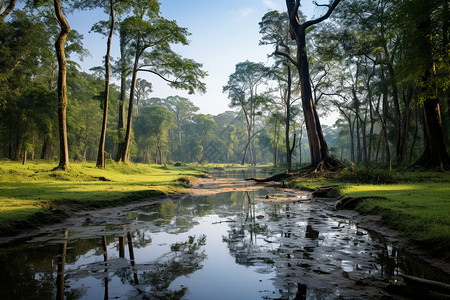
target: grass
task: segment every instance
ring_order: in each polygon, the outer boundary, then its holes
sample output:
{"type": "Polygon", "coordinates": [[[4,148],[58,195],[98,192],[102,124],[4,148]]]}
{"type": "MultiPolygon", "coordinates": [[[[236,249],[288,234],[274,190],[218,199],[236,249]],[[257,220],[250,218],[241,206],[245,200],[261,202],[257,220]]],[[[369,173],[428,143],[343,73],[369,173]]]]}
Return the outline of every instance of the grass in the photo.
{"type": "Polygon", "coordinates": [[[16,233],[23,229],[47,223],[51,223],[61,220],[66,216],[59,208],[66,206],[75,207],[79,209],[87,209],[121,205],[146,198],[160,197],[168,194],[182,192],[187,187],[186,180],[178,180],[181,178],[202,176],[205,168],[192,166],[179,166],[181,167],[135,164],[125,164],[108,161],[106,169],[102,170],[96,168],[94,163],[71,163],[71,169],[67,171],[52,171],[56,164],[47,162],[31,162],[23,166],[19,162],[0,161],[0,234],[7,235],[16,233]]]}
{"type": "Polygon", "coordinates": [[[383,175],[383,181],[392,182],[380,184],[371,181],[378,181],[381,176],[363,176],[354,170],[349,169],[333,174],[327,173],[317,174],[307,178],[298,178],[287,183],[289,186],[304,189],[312,189],[327,185],[339,185],[336,189],[332,190],[330,196],[334,197],[347,196],[384,197],[384,199],[378,199],[370,198],[363,200],[356,206],[355,210],[363,214],[373,214],[380,215],[385,224],[397,230],[404,236],[431,251],[433,255],[438,255],[450,261],[450,174],[435,172],[426,172],[394,171],[388,174],[390,176],[383,175]]]}

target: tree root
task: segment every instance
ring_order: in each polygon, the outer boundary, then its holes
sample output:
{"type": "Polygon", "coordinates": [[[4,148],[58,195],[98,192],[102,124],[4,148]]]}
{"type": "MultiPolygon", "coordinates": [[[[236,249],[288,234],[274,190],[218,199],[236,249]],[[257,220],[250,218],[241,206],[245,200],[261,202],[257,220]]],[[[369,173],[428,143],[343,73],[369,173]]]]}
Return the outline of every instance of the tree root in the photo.
{"type": "Polygon", "coordinates": [[[337,187],[339,186],[337,185],[331,185],[327,186],[323,186],[315,189],[314,190],[311,195],[314,197],[326,197],[328,192],[332,190],[337,187]]]}
{"type": "Polygon", "coordinates": [[[267,178],[259,178],[253,177],[249,178],[245,178],[245,180],[253,180],[256,182],[263,182],[278,181],[282,181],[290,178],[296,175],[295,173],[286,173],[288,172],[284,173],[277,174],[267,178]]]}
{"type": "Polygon", "coordinates": [[[362,200],[369,199],[386,199],[385,197],[373,196],[361,196],[355,197],[345,196],[340,198],[335,202],[334,206],[334,210],[338,210],[346,208],[349,209],[354,209],[358,203],[362,200]]]}
{"type": "Polygon", "coordinates": [[[277,174],[267,178],[258,178],[254,177],[250,178],[246,178],[245,180],[253,180],[257,182],[281,181],[297,176],[306,176],[316,172],[325,171],[329,171],[341,169],[346,167],[344,163],[331,156],[328,156],[320,162],[317,166],[311,165],[307,167],[299,169],[295,171],[277,174]]]}

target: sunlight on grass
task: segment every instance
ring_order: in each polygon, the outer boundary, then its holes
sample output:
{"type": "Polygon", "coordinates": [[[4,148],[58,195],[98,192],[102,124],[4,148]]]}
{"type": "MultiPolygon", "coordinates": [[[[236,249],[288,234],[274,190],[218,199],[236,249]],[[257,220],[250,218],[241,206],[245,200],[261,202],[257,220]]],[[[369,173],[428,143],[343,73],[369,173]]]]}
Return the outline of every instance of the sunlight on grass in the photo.
{"type": "Polygon", "coordinates": [[[120,205],[141,199],[157,197],[173,193],[180,193],[186,188],[186,184],[177,180],[183,177],[198,177],[204,174],[202,167],[184,166],[179,167],[137,164],[125,164],[108,161],[106,169],[102,170],[95,167],[95,163],[71,163],[71,169],[67,171],[53,170],[56,164],[47,162],[33,161],[23,165],[18,162],[6,161],[0,161],[0,168],[0,220],[0,229],[7,229],[13,223],[26,221],[39,213],[44,213],[47,209],[58,205],[67,204],[71,205],[76,204],[91,208],[120,205]]]}

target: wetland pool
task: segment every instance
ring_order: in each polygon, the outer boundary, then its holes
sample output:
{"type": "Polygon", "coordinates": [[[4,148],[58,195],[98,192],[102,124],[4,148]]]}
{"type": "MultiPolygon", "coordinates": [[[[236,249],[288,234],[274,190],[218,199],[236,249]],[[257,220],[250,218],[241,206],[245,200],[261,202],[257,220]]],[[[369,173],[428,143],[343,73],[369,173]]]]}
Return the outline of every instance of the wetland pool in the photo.
{"type": "Polygon", "coordinates": [[[197,196],[188,195],[162,203],[125,208],[111,218],[93,219],[87,216],[83,225],[64,228],[59,232],[38,236],[2,247],[0,251],[0,299],[385,299],[409,299],[408,295],[396,294],[385,289],[386,285],[400,279],[399,275],[404,274],[450,283],[448,275],[396,249],[382,238],[357,226],[347,219],[336,216],[322,205],[306,201],[308,194],[300,191],[293,195],[270,186],[258,186],[240,179],[236,174],[222,173],[215,176],[231,178],[231,186],[240,187],[233,191],[197,196]],[[274,198],[291,197],[285,201],[267,201],[267,192],[274,198]]]}

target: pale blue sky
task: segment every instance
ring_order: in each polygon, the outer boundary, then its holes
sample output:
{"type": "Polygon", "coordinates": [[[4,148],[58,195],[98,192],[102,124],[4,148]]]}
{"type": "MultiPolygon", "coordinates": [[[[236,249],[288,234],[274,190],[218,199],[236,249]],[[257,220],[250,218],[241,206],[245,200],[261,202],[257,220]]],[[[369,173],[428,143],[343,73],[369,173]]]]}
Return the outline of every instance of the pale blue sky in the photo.
{"type": "MultiPolygon", "coordinates": [[[[200,113],[218,114],[229,109],[229,101],[221,89],[228,82],[228,77],[234,70],[236,64],[246,60],[267,63],[267,55],[274,50],[269,46],[259,46],[259,23],[263,15],[270,10],[286,11],[285,0],[227,0],[223,1],[215,0],[160,0],[161,4],[162,15],[167,19],[176,20],[179,25],[187,28],[191,33],[189,46],[178,46],[173,48],[179,53],[185,57],[193,59],[203,64],[204,68],[210,75],[205,79],[208,90],[206,94],[189,95],[185,92],[169,88],[163,81],[151,74],[139,74],[154,85],[152,96],[159,97],[166,97],[172,95],[180,95],[191,99],[200,109],[200,113]]],[[[86,57],[80,64],[85,72],[91,67],[100,65],[106,50],[106,41],[104,37],[94,33],[89,33],[91,26],[100,19],[107,19],[108,17],[103,11],[99,10],[78,12],[67,16],[71,27],[84,35],[83,44],[90,52],[92,57],[86,57]]],[[[318,8],[314,8],[312,1],[302,1],[304,14],[311,17],[322,13],[318,8]]],[[[113,41],[112,56],[117,59],[119,55],[118,38],[117,34],[113,41]]]]}

